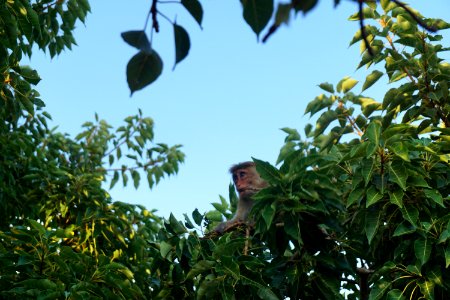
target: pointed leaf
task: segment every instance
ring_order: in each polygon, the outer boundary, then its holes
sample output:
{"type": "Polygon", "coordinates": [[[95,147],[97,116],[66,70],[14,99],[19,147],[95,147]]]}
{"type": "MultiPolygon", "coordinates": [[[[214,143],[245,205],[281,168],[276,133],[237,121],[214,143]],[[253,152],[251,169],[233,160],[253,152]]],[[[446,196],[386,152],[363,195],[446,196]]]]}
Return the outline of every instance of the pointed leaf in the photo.
{"type": "Polygon", "coordinates": [[[369,245],[370,244],[381,222],[381,215],[382,211],[380,210],[371,209],[366,211],[365,226],[365,230],[368,241],[369,245]]]}
{"type": "Polygon", "coordinates": [[[430,256],[432,247],[431,242],[427,239],[419,239],[415,241],[414,246],[415,253],[416,257],[420,262],[422,267],[428,260],[430,256]]]}
{"type": "Polygon", "coordinates": [[[372,287],[369,297],[369,300],[377,300],[382,299],[385,293],[390,290],[391,284],[391,282],[382,281],[382,282],[377,284],[372,287]]]}
{"type": "Polygon", "coordinates": [[[416,231],[416,227],[415,227],[408,222],[403,222],[399,224],[395,230],[393,236],[395,237],[403,235],[412,233],[416,231]]]}
{"type": "Polygon", "coordinates": [[[358,81],[354,79],[349,77],[345,77],[338,83],[336,88],[338,92],[342,92],[345,93],[351,90],[358,82],[358,81]]]}
{"type": "Polygon", "coordinates": [[[417,223],[416,223],[419,216],[419,212],[415,207],[409,206],[405,206],[407,207],[402,208],[401,211],[404,219],[410,222],[412,225],[417,227],[417,223]]]}
{"type": "Polygon", "coordinates": [[[335,92],[334,89],[333,85],[327,82],[319,84],[319,87],[324,90],[330,93],[334,93],[335,92]]]}
{"type": "Polygon", "coordinates": [[[132,57],[127,66],[127,79],[128,85],[131,91],[131,95],[136,91],[141,89],[145,87],[153,82],[158,78],[162,71],[163,63],[160,57],[157,52],[153,50],[150,54],[142,51],[132,57]]]}
{"type": "Polygon", "coordinates": [[[393,164],[388,165],[389,175],[389,180],[396,183],[404,190],[406,190],[406,184],[408,176],[407,171],[403,163],[397,162],[391,163],[393,164]]]}
{"type": "Polygon", "coordinates": [[[362,88],[362,92],[363,91],[367,89],[371,86],[380,78],[381,78],[384,73],[380,71],[376,70],[375,69],[372,73],[367,76],[362,88]]]}
{"type": "Polygon", "coordinates": [[[441,207],[445,208],[445,204],[444,206],[442,195],[438,192],[440,191],[428,189],[424,189],[424,192],[427,198],[431,199],[436,203],[440,205],[441,207]]]}
{"type": "Polygon", "coordinates": [[[374,168],[374,163],[372,159],[366,159],[362,161],[362,165],[361,170],[365,183],[365,187],[369,183],[372,177],[373,172],[374,168]]]}
{"type": "Polygon", "coordinates": [[[392,289],[394,290],[389,291],[387,295],[387,300],[404,300],[406,299],[401,290],[396,289],[392,289]]]}
{"type": "Polygon", "coordinates": [[[121,35],[123,39],[125,42],[141,51],[148,53],[151,53],[151,46],[146,34],[144,31],[140,30],[141,31],[131,31],[123,32],[121,35]]]}
{"type": "Polygon", "coordinates": [[[176,24],[174,24],[174,25],[175,46],[176,58],[175,64],[173,68],[174,70],[176,65],[180,62],[187,56],[190,49],[190,41],[189,36],[186,30],[182,27],[176,24]]]}
{"type": "Polygon", "coordinates": [[[203,9],[199,1],[197,0],[181,0],[181,3],[186,9],[190,14],[197,22],[200,26],[201,27],[203,16],[203,9]]]}
{"type": "Polygon", "coordinates": [[[278,169],[274,167],[269,163],[252,157],[252,159],[255,163],[256,165],[256,169],[259,175],[268,182],[271,183],[278,183],[282,180],[282,175],[278,169]]]}
{"type": "Polygon", "coordinates": [[[203,220],[203,215],[197,210],[199,209],[195,209],[192,214],[193,219],[195,223],[199,226],[201,226],[201,224],[203,220]]]}
{"type": "Polygon", "coordinates": [[[376,203],[383,198],[383,195],[373,186],[372,186],[367,190],[366,201],[366,208],[376,203]]]}
{"type": "Polygon", "coordinates": [[[403,190],[399,189],[398,189],[393,192],[389,191],[390,201],[391,203],[396,204],[399,208],[403,207],[403,201],[402,201],[404,194],[403,190]]]}
{"type": "Polygon", "coordinates": [[[243,16],[248,25],[250,26],[258,37],[261,31],[262,31],[269,21],[273,13],[274,7],[274,0],[241,0],[243,7],[243,16]]]}
{"type": "Polygon", "coordinates": [[[362,196],[365,190],[363,189],[365,188],[359,188],[352,190],[348,197],[346,206],[347,208],[353,204],[354,203],[358,203],[362,196]]]}

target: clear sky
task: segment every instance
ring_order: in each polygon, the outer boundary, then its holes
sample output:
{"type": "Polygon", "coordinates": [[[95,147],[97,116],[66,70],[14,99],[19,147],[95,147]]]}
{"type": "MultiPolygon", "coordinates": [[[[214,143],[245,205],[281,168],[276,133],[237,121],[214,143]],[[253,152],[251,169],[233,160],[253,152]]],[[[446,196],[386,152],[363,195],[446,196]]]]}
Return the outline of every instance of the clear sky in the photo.
{"type": "MultiPolygon", "coordinates": [[[[78,22],[75,36],[78,46],[51,60],[49,56],[35,52],[30,63],[40,73],[42,80],[37,87],[53,119],[52,124],[73,137],[81,131],[81,123],[93,120],[95,113],[115,127],[121,126],[123,118],[137,113],[138,108],[155,121],[155,141],[171,145],[182,144],[186,159],[178,175],[163,179],[152,191],[147,187],[145,177],[137,191],[131,184],[125,189],[119,184],[110,192],[114,200],[141,204],[150,209],[157,209],[160,216],[167,218],[172,211],[178,219],[185,213],[190,214],[197,207],[201,213],[213,209],[210,203],[219,201],[219,194],[228,198],[229,166],[235,163],[250,160],[252,156],[274,164],[285,137],[280,128],[286,127],[297,128],[304,138],[303,128],[310,120],[304,113],[307,103],[322,92],[317,85],[323,82],[336,83],[346,75],[361,80],[354,92],[359,92],[365,77],[364,71],[356,71],[359,55],[359,46],[348,47],[349,42],[359,27],[357,22],[348,22],[347,17],[357,11],[356,3],[344,0],[335,10],[331,0],[321,0],[317,8],[306,16],[299,15],[287,26],[282,27],[264,44],[258,43],[254,34],[244,21],[239,1],[201,0],[204,10],[203,30],[178,4],[162,4],[158,7],[171,19],[188,30],[191,40],[191,49],[187,58],[172,71],[175,58],[172,26],[160,16],[161,33],[153,36],[153,46],[165,63],[163,73],[155,83],[130,97],[125,75],[126,63],[137,51],[121,40],[120,32],[142,29],[150,4],[149,0],[121,1],[96,0],[91,2],[92,11],[84,25],[78,22]]],[[[449,21],[450,0],[410,0],[409,3],[427,17],[439,17],[449,21]]],[[[363,93],[380,101],[386,90],[387,77],[382,77],[378,83],[363,93]]],[[[444,44],[449,47],[450,35],[444,31],[444,44]]]]}

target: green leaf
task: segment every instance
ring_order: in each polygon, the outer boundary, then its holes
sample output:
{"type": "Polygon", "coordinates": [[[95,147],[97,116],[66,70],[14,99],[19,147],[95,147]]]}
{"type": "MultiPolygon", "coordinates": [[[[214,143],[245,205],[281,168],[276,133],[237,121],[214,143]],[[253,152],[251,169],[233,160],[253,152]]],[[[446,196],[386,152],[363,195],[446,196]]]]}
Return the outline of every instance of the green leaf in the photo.
{"type": "Polygon", "coordinates": [[[403,190],[399,189],[397,189],[393,192],[389,191],[390,201],[391,203],[395,204],[399,207],[402,208],[403,206],[403,201],[402,201],[404,194],[403,190]]]}
{"type": "Polygon", "coordinates": [[[366,201],[366,208],[376,203],[383,198],[383,195],[373,186],[372,186],[367,190],[366,201]]]}
{"type": "Polygon", "coordinates": [[[390,282],[383,281],[379,283],[378,283],[372,287],[369,297],[369,300],[377,300],[382,299],[382,298],[387,291],[389,291],[392,283],[390,282]]]}
{"type": "Polygon", "coordinates": [[[431,199],[436,203],[442,207],[445,208],[445,204],[444,206],[442,195],[438,192],[440,191],[428,189],[424,189],[425,196],[430,199],[431,199]]]}
{"type": "Polygon", "coordinates": [[[371,142],[378,147],[380,145],[381,125],[379,122],[370,122],[363,136],[363,138],[366,138],[371,142]]]}
{"type": "Polygon", "coordinates": [[[203,219],[203,215],[201,214],[200,213],[197,208],[193,211],[192,215],[194,222],[199,226],[201,226],[203,219]]]}
{"type": "Polygon", "coordinates": [[[280,25],[284,23],[287,24],[289,23],[291,9],[291,5],[290,3],[288,4],[279,3],[276,11],[275,18],[275,24],[279,26],[280,25]]]}
{"type": "Polygon", "coordinates": [[[201,27],[203,16],[203,9],[199,1],[197,0],[181,0],[181,3],[186,9],[190,14],[197,22],[200,26],[201,27]]]}
{"type": "Polygon", "coordinates": [[[277,168],[274,167],[269,163],[252,157],[252,159],[255,163],[258,174],[265,180],[270,183],[278,183],[282,180],[282,175],[277,168]]]}
{"type": "Polygon", "coordinates": [[[425,296],[424,299],[435,299],[434,295],[434,291],[435,283],[431,281],[427,281],[418,284],[423,295],[425,296]]]}
{"type": "Polygon", "coordinates": [[[265,206],[265,207],[262,213],[262,216],[266,224],[267,228],[270,228],[271,225],[276,211],[275,207],[275,203],[273,203],[270,205],[265,206]]]}
{"type": "Polygon", "coordinates": [[[160,244],[160,253],[163,258],[167,258],[168,253],[173,249],[173,246],[168,243],[164,241],[163,240],[160,244]]]}
{"type": "Polygon", "coordinates": [[[353,190],[352,190],[349,195],[347,201],[346,207],[348,208],[349,207],[354,203],[358,203],[359,201],[362,197],[365,190],[364,188],[358,188],[353,190]]]}
{"type": "Polygon", "coordinates": [[[216,264],[216,262],[207,260],[201,260],[194,265],[186,276],[186,279],[192,279],[196,276],[206,271],[210,271],[216,264]]]}
{"type": "Polygon", "coordinates": [[[403,208],[401,208],[401,211],[404,219],[410,222],[413,226],[417,227],[417,221],[419,216],[419,212],[415,207],[411,206],[406,206],[403,208]]]}
{"type": "Polygon", "coordinates": [[[46,231],[45,227],[43,225],[36,221],[32,219],[29,219],[28,221],[33,228],[38,231],[40,235],[44,235],[46,231]]]}
{"type": "Polygon", "coordinates": [[[403,142],[396,142],[398,143],[394,143],[394,145],[390,147],[388,147],[394,154],[403,160],[407,162],[409,162],[410,161],[409,156],[409,151],[408,149],[403,142]]]}
{"type": "MultiPolygon", "coordinates": [[[[364,159],[362,162],[361,171],[365,182],[365,186],[367,186],[370,181],[371,180],[374,169],[374,161],[371,159],[364,159]]],[[[358,146],[359,148],[359,145],[358,146]]]]}
{"type": "Polygon", "coordinates": [[[269,300],[277,300],[279,299],[269,288],[253,279],[246,276],[241,275],[240,278],[243,284],[252,286],[252,287],[256,288],[258,296],[262,299],[269,300]]]}
{"type": "Polygon", "coordinates": [[[445,257],[446,267],[447,269],[450,265],[450,244],[448,245],[447,246],[444,251],[445,251],[444,253],[445,257]]]}
{"type": "Polygon", "coordinates": [[[187,56],[190,49],[190,41],[189,36],[186,30],[182,27],[174,23],[175,48],[176,58],[175,63],[173,68],[174,70],[176,65],[180,62],[187,56]]]}
{"type": "Polygon", "coordinates": [[[171,227],[176,234],[180,234],[187,233],[187,229],[178,221],[172,213],[171,213],[169,217],[169,223],[171,227]]]}
{"type": "Polygon", "coordinates": [[[405,191],[407,187],[406,184],[408,176],[407,171],[403,163],[399,162],[392,162],[394,163],[388,165],[389,175],[389,180],[396,183],[405,191]]]}
{"type": "Polygon", "coordinates": [[[382,77],[384,73],[380,71],[376,70],[375,69],[372,73],[367,76],[362,88],[362,92],[363,91],[367,89],[373,85],[378,79],[382,77]]]}
{"type": "Polygon", "coordinates": [[[122,38],[125,42],[143,52],[150,54],[152,50],[150,43],[146,34],[144,31],[140,30],[141,31],[129,31],[121,33],[122,38]]]}
{"type": "Polygon", "coordinates": [[[111,180],[110,187],[108,188],[112,189],[118,181],[119,179],[119,173],[118,171],[114,171],[113,179],[111,180]]]}
{"type": "Polygon", "coordinates": [[[404,300],[406,299],[404,295],[403,297],[403,293],[402,291],[397,289],[393,289],[388,292],[386,300],[404,300]]]}
{"type": "Polygon", "coordinates": [[[346,93],[352,89],[358,82],[358,81],[354,79],[349,77],[345,77],[338,83],[336,88],[337,92],[341,92],[346,93]]]}
{"type": "Polygon", "coordinates": [[[338,114],[333,110],[328,110],[323,113],[318,119],[316,123],[316,127],[314,133],[316,137],[323,133],[329,125],[332,122],[338,118],[338,114]]]}
{"type": "Polygon", "coordinates": [[[248,25],[250,26],[257,36],[259,36],[260,32],[264,29],[273,14],[274,6],[273,0],[241,0],[243,7],[243,16],[248,25]]]}
{"type": "Polygon", "coordinates": [[[140,178],[140,174],[136,170],[132,170],[131,172],[131,176],[133,180],[133,183],[136,190],[139,186],[140,178]]]}
{"type": "Polygon", "coordinates": [[[142,51],[132,57],[127,66],[127,81],[132,95],[135,91],[139,90],[147,86],[153,82],[158,78],[162,71],[163,67],[163,63],[160,57],[157,52],[153,50],[150,54],[142,51]]]}
{"type": "Polygon", "coordinates": [[[368,240],[369,245],[370,244],[376,233],[381,222],[381,218],[382,210],[370,209],[366,210],[365,227],[366,236],[368,240]]]}
{"type": "Polygon", "coordinates": [[[334,89],[333,85],[330,83],[327,82],[319,84],[319,87],[324,90],[330,93],[334,93],[335,92],[334,89]]]}
{"type": "Polygon", "coordinates": [[[414,251],[416,255],[416,258],[420,261],[420,265],[422,266],[427,262],[430,257],[431,251],[431,242],[427,239],[419,239],[414,242],[414,251]]]}
{"type": "Polygon", "coordinates": [[[239,280],[240,274],[239,266],[233,259],[233,257],[229,256],[223,256],[219,259],[222,261],[222,266],[224,269],[226,274],[228,274],[232,276],[235,280],[239,280]]]}
{"type": "Polygon", "coordinates": [[[412,233],[416,231],[416,227],[408,223],[403,222],[399,224],[395,230],[393,236],[396,237],[403,235],[412,233]]]}

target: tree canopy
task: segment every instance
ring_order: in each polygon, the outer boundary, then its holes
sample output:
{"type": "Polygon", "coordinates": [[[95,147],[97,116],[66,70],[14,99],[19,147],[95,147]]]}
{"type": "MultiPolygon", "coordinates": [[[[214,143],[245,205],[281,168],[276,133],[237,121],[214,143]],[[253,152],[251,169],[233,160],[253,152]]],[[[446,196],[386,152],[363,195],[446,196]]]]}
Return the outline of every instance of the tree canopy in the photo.
{"type": "MultiPolygon", "coordinates": [[[[50,117],[36,88],[40,80],[38,72],[21,64],[22,57],[40,49],[55,56],[76,43],[72,35],[75,22],[84,20],[90,9],[87,0],[51,1],[10,0],[0,3],[0,114],[4,120],[0,126],[0,298],[5,299],[209,299],[213,298],[234,299],[244,296],[251,299],[445,299],[450,289],[450,223],[449,202],[450,113],[449,98],[450,64],[439,56],[450,49],[442,44],[439,30],[449,29],[450,24],[442,20],[428,19],[397,1],[360,1],[361,10],[348,18],[362,24],[349,44],[360,44],[361,57],[357,67],[372,70],[366,78],[359,80],[347,77],[335,83],[324,82],[319,85],[323,92],[307,105],[306,113],[316,116],[316,122],[302,129],[282,128],[287,135],[275,166],[254,157],[258,172],[271,185],[255,196],[256,203],[252,212],[254,224],[234,228],[222,235],[204,234],[235,211],[237,197],[231,185],[228,202],[223,196],[210,212],[202,213],[196,209],[181,222],[172,215],[165,221],[143,206],[112,201],[104,182],[111,188],[120,181],[126,186],[130,180],[137,188],[143,173],[150,188],[165,177],[177,172],[184,157],[179,145],[154,144],[153,119],[138,114],[125,118],[124,125],[115,129],[97,116],[74,138],[46,126],[50,117]],[[381,78],[386,78],[390,84],[382,100],[366,95],[381,78]]],[[[122,38],[140,51],[129,63],[128,81],[132,93],[158,78],[157,68],[162,63],[143,30],[124,33],[122,38]],[[151,76],[142,81],[132,77],[138,67],[150,70],[151,76]]],[[[267,37],[294,11],[308,12],[318,1],[294,1],[275,10],[272,1],[242,1],[245,20],[258,35],[268,26],[267,37]]],[[[176,64],[186,57],[189,47],[186,31],[175,23],[176,64]]],[[[201,25],[201,10],[197,0],[180,2],[201,25]]],[[[150,9],[152,31],[157,29],[155,0],[150,9]]]]}

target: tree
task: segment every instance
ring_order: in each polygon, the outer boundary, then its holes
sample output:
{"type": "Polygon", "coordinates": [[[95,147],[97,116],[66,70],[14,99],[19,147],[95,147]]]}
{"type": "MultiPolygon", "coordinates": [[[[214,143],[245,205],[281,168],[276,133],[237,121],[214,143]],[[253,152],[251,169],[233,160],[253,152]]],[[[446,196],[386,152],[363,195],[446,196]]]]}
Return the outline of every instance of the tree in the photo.
{"type": "MultiPolygon", "coordinates": [[[[279,168],[254,158],[259,173],[271,186],[258,193],[253,213],[254,225],[240,227],[221,236],[199,235],[230,215],[236,202],[234,190],[230,187],[229,203],[222,197],[211,212],[203,214],[196,210],[181,223],[173,215],[163,221],[144,207],[112,201],[101,183],[111,174],[111,188],[121,178],[125,186],[130,175],[136,187],[144,170],[150,186],[176,171],[183,158],[178,146],[153,145],[152,120],[139,114],[125,119],[125,125],[113,132],[107,123],[96,118],[74,139],[47,127],[43,103],[34,87],[39,79],[37,72],[19,65],[22,54],[30,55],[33,43],[55,55],[72,44],[71,31],[76,20],[82,20],[90,8],[85,1],[31,2],[23,0],[2,3],[0,30],[2,88],[0,112],[5,121],[0,130],[1,175],[0,202],[3,208],[0,231],[0,298],[46,298],[191,299],[232,298],[267,299],[445,299],[450,287],[450,231],[448,163],[449,115],[448,99],[450,66],[438,56],[448,49],[439,44],[441,37],[421,28],[448,29],[450,25],[442,20],[426,19],[395,1],[366,2],[367,6],[349,20],[368,22],[353,37],[351,44],[361,43],[362,56],[358,67],[374,68],[362,83],[361,93],[354,93],[358,80],[346,77],[336,84],[324,83],[318,85],[326,92],[309,103],[306,112],[317,116],[316,124],[305,126],[303,140],[297,129],[283,128],[287,135],[278,159],[279,168]],[[383,99],[372,99],[362,93],[384,78],[391,84],[383,99]],[[116,164],[123,156],[127,156],[123,167],[116,164]]],[[[125,34],[124,38],[146,55],[152,55],[142,32],[125,34]]],[[[317,1],[297,2],[314,5],[317,1]]]]}

